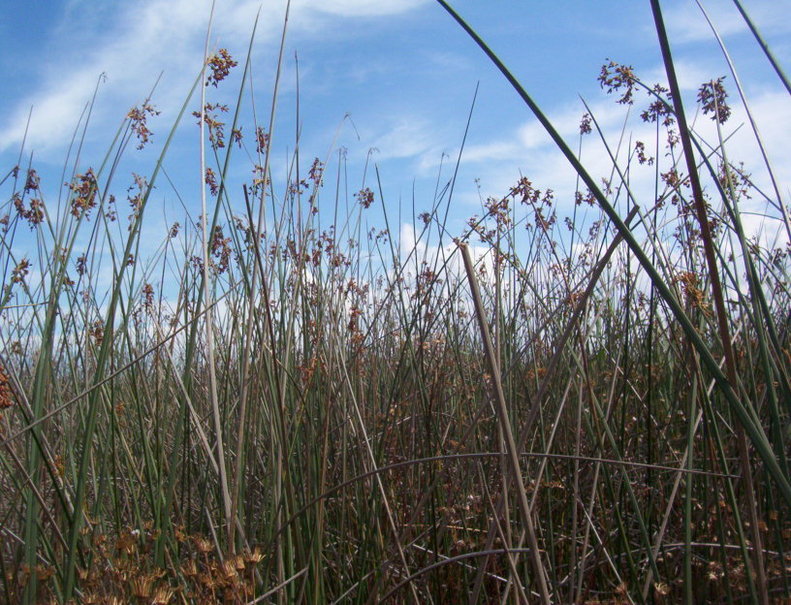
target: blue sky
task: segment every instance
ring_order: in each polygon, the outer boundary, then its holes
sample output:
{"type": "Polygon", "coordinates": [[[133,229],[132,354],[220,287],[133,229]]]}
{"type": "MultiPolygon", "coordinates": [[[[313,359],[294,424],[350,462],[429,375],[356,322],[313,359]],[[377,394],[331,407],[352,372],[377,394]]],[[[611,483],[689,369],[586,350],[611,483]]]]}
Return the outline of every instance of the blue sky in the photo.
{"type": "MultiPolygon", "coordinates": [[[[379,167],[389,208],[400,215],[399,232],[411,222],[413,190],[416,213],[429,209],[436,182],[448,178],[448,157],[455,162],[476,85],[480,84],[449,222],[450,231],[460,232],[468,216],[480,212],[479,196],[502,196],[522,173],[538,185],[559,191],[561,207],[571,207],[575,179],[514,91],[437,3],[427,0],[293,0],[274,149],[283,161],[273,167],[275,178],[285,173],[287,153],[294,148],[296,93],[295,52],[299,58],[301,148],[306,167],[314,156],[325,158],[331,146],[348,148],[350,181],[362,184],[367,154],[379,167]]],[[[29,111],[33,108],[21,165],[32,161],[50,198],[55,198],[69,142],[99,77],[103,73],[79,165],[81,170],[98,165],[128,109],[141,103],[161,72],[152,102],[162,113],[150,122],[154,143],[141,152],[130,150],[121,172],[149,174],[162,142],[200,66],[211,3],[207,0],[86,1],[3,0],[4,17],[0,24],[0,66],[5,74],[0,115],[0,172],[4,173],[18,162],[29,111]]],[[[595,78],[606,58],[633,65],[646,81],[664,81],[649,2],[458,0],[452,4],[490,44],[571,142],[577,138],[582,96],[591,104],[608,137],[618,138],[625,110],[602,92],[595,78]]],[[[788,199],[791,182],[791,102],[729,1],[705,2],[737,65],[788,199]]],[[[260,122],[267,116],[285,3],[280,0],[229,0],[217,2],[210,47],[227,49],[240,61],[245,54],[256,10],[262,13],[252,56],[255,106],[260,122]]],[[[693,1],[665,2],[667,23],[689,111],[694,112],[694,95],[700,83],[729,73],[703,17],[693,1]]],[[[197,128],[190,117],[183,124],[166,164],[193,216],[200,212],[194,194],[198,177],[197,128]]],[[[743,1],[787,71],[791,63],[791,24],[788,1],[743,1]]],[[[737,129],[745,114],[737,107],[728,128],[741,157],[761,181],[761,169],[747,128],[737,129]]],[[[241,73],[240,67],[217,89],[209,88],[210,101],[234,103],[241,73]]],[[[593,172],[607,173],[607,164],[595,154],[589,156],[593,172]]],[[[175,204],[173,191],[160,183],[162,205],[175,204]]],[[[238,179],[248,176],[249,164],[239,157],[238,179]]],[[[132,177],[120,175],[117,186],[121,192],[132,177]]],[[[248,94],[244,116],[250,118],[252,102],[248,94]]],[[[737,104],[730,76],[725,82],[737,104]]],[[[700,123],[702,131],[713,132],[711,124],[700,123]]],[[[630,125],[640,137],[641,123],[630,125]]]]}

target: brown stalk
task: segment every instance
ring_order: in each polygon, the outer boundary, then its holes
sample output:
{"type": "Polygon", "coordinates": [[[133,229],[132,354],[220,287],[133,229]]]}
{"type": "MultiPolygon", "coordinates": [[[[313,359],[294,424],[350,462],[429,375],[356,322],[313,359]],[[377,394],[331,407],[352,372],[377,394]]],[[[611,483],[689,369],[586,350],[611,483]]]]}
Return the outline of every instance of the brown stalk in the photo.
{"type": "MultiPolygon", "coordinates": [[[[555,351],[537,393],[533,399],[532,405],[526,420],[523,424],[517,445],[518,452],[524,450],[530,429],[534,424],[539,412],[541,403],[548,392],[555,373],[559,366],[563,350],[579,321],[590,297],[596,285],[608,262],[623,239],[620,231],[614,239],[599,262],[591,273],[588,285],[576,305],[563,333],[556,344],[555,351]]],[[[470,601],[471,603],[476,602],[480,590],[484,572],[489,560],[487,556],[482,561],[470,601]]],[[[494,525],[490,523],[489,532],[489,537],[486,548],[490,549],[493,545],[494,533],[494,525]]],[[[635,205],[624,221],[628,225],[637,214],[639,208],[635,205]]],[[[502,509],[502,498],[498,498],[498,510],[502,509]]]]}
{"type": "Polygon", "coordinates": [[[541,558],[529,503],[527,499],[525,487],[521,473],[517,446],[512,431],[500,375],[498,369],[497,357],[492,344],[473,264],[467,244],[461,243],[459,245],[468,279],[481,335],[492,380],[494,405],[505,442],[512,479],[516,485],[520,514],[525,525],[530,553],[530,557],[536,577],[542,601],[545,605],[551,603],[544,566],[541,558]]]}

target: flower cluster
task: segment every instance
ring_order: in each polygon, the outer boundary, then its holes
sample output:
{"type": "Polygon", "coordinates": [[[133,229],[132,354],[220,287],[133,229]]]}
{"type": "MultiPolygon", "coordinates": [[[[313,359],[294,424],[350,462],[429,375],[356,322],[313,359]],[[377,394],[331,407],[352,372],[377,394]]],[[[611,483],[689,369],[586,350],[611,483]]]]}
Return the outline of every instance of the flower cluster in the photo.
{"type": "Polygon", "coordinates": [[[726,101],[727,94],[722,83],[724,76],[703,84],[702,84],[698,92],[697,99],[701,104],[704,115],[713,114],[710,119],[715,120],[721,124],[725,123],[730,116],[731,110],[726,101]]]}
{"type": "Polygon", "coordinates": [[[225,123],[218,119],[219,112],[223,113],[228,112],[229,109],[227,105],[216,103],[206,103],[202,112],[195,111],[191,114],[197,118],[197,124],[205,123],[209,132],[209,139],[211,144],[214,149],[225,148],[224,129],[225,123]]]}
{"type": "Polygon", "coordinates": [[[89,217],[90,210],[96,206],[96,199],[98,188],[97,181],[93,171],[90,167],[86,173],[76,175],[75,179],[70,183],[65,184],[74,195],[71,200],[71,213],[74,217],[79,218],[83,216],[89,217]]]}
{"type": "Polygon", "coordinates": [[[226,49],[220,49],[217,53],[213,55],[208,59],[207,64],[211,72],[206,80],[206,87],[210,84],[217,88],[218,83],[226,78],[229,74],[231,69],[238,65],[226,49]]]}
{"type": "Polygon", "coordinates": [[[366,187],[357,192],[355,196],[363,208],[367,209],[373,204],[374,200],[374,192],[370,188],[366,187]]]}
{"type": "Polygon", "coordinates": [[[149,142],[153,132],[147,127],[147,117],[154,116],[161,114],[152,105],[147,102],[140,107],[135,107],[130,110],[127,115],[130,120],[130,127],[132,132],[138,140],[137,150],[141,150],[149,142]]]}

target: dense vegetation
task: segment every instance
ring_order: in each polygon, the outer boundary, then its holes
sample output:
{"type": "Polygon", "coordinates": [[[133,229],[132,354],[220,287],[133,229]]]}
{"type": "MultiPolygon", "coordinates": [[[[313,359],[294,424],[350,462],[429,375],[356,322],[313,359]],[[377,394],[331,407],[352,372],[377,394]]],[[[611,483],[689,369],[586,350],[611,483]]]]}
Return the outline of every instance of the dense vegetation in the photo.
{"type": "Polygon", "coordinates": [[[343,152],[306,162],[295,151],[282,184],[272,178],[276,81],[270,122],[240,125],[240,110],[206,100],[232,70],[243,70],[240,103],[247,93],[249,65],[221,50],[211,54],[168,137],[154,138],[146,121],[157,112],[152,99],[131,110],[104,158],[70,159],[68,185],[57,201],[45,200],[46,178],[32,166],[14,166],[3,180],[0,308],[0,601],[106,603],[389,602],[760,602],[791,597],[788,450],[789,403],[789,218],[768,161],[769,187],[759,188],[728,145],[729,98],[722,77],[700,85],[697,111],[717,124],[718,139],[705,141],[687,121],[658,4],[653,5],[668,78],[663,85],[642,81],[630,66],[608,60],[598,80],[617,103],[637,109],[656,136],[609,146],[591,110],[582,115],[578,151],[569,149],[537,105],[494,55],[490,55],[580,174],[574,203],[523,176],[500,198],[488,198],[463,234],[446,231],[454,182],[450,179],[425,206],[412,248],[398,244],[376,169],[352,184],[343,152]],[[195,108],[205,144],[200,150],[205,186],[202,212],[166,227],[159,243],[140,238],[173,135],[195,108]],[[130,178],[116,169],[124,155],[158,143],[162,155],[149,175],[130,178]],[[610,174],[589,175],[584,148],[598,136],[612,159],[610,174]],[[742,206],[763,212],[781,244],[745,230],[742,206]],[[634,172],[653,170],[653,197],[645,200],[630,188],[634,172]],[[252,157],[252,181],[231,189],[230,169],[252,157]],[[367,231],[365,215],[378,209],[385,218],[380,228],[367,231]],[[20,257],[16,243],[25,237],[33,253],[20,257]]]}

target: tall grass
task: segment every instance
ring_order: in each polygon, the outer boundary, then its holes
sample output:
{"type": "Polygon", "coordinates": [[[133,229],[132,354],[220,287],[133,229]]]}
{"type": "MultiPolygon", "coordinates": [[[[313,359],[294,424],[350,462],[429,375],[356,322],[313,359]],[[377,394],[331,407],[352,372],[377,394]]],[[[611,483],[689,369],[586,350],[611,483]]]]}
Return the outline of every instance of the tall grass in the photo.
{"type": "Polygon", "coordinates": [[[787,432],[790,409],[788,246],[772,249],[746,231],[740,206],[752,195],[782,225],[788,212],[775,180],[771,197],[738,166],[726,132],[730,112],[721,79],[701,84],[698,109],[717,123],[717,140],[704,140],[687,120],[659,2],[652,3],[668,84],[645,83],[627,64],[605,62],[599,82],[624,105],[637,105],[655,128],[654,140],[611,144],[590,109],[582,119],[577,153],[493,51],[447,3],[439,0],[507,78],[580,176],[574,205],[522,177],[501,197],[487,199],[464,233],[447,232],[456,176],[429,201],[411,250],[394,239],[390,206],[375,166],[358,177],[340,149],[305,162],[296,138],[283,183],[273,178],[276,112],[286,30],[284,26],[268,124],[241,124],[252,81],[249,55],[238,62],[223,50],[208,54],[148,176],[130,179],[118,169],[131,147],[159,144],[147,127],[155,94],[128,113],[104,157],[92,162],[80,156],[86,116],[67,160],[66,193],[53,201],[34,166],[14,166],[4,178],[0,374],[0,530],[1,600],[11,603],[327,602],[760,602],[791,598],[785,545],[791,535],[787,432]],[[165,229],[158,243],[141,237],[143,222],[170,157],[170,143],[197,103],[204,208],[165,229]],[[224,111],[206,97],[234,68],[243,71],[236,105],[224,111]],[[610,175],[592,175],[584,151],[594,136],[612,162],[610,175]],[[653,167],[654,196],[632,190],[633,175],[653,167]],[[238,186],[230,175],[246,155],[253,180],[238,186]],[[385,218],[381,229],[365,230],[373,204],[385,218]],[[113,196],[127,197],[130,215],[113,196]],[[21,241],[34,243],[19,257],[21,241]]]}

